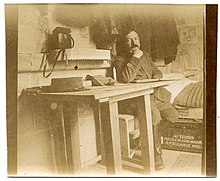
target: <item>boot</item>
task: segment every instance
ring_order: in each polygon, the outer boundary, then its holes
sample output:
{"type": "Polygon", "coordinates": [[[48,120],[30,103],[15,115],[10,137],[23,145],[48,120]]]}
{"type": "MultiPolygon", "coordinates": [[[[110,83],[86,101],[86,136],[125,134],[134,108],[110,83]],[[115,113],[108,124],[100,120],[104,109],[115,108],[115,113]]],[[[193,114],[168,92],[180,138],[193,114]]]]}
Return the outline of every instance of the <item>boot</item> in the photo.
{"type": "Polygon", "coordinates": [[[161,136],[160,123],[156,124],[158,125],[153,125],[154,142],[154,149],[155,165],[155,170],[160,170],[164,168],[165,168],[162,157],[162,153],[161,140],[161,136]]]}

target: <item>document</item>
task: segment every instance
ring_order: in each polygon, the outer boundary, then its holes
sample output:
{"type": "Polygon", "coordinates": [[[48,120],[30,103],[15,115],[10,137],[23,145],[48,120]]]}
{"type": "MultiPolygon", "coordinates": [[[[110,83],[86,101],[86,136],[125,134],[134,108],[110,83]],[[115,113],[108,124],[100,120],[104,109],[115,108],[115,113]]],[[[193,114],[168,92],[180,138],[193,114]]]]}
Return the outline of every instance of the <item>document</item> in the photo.
{"type": "Polygon", "coordinates": [[[140,83],[155,82],[162,81],[166,81],[170,80],[171,81],[176,80],[180,80],[184,79],[184,76],[181,74],[173,73],[171,74],[163,74],[163,78],[155,79],[147,79],[135,80],[131,82],[134,83],[140,83]]]}

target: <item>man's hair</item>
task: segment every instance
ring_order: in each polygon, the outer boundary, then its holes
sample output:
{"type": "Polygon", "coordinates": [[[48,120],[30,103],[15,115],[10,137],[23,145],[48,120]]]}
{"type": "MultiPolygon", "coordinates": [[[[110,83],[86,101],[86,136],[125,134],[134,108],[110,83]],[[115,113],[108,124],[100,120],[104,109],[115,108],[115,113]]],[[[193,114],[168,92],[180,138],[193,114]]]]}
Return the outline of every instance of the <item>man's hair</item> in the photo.
{"type": "Polygon", "coordinates": [[[133,22],[132,19],[128,18],[121,24],[120,23],[119,31],[119,35],[117,37],[117,50],[116,50],[118,55],[121,55],[128,52],[125,51],[127,51],[124,44],[126,35],[133,31],[137,32],[133,22]]]}
{"type": "Polygon", "coordinates": [[[127,56],[128,54],[128,50],[126,46],[125,45],[126,35],[127,35],[131,32],[133,31],[138,32],[133,28],[132,27],[130,28],[125,29],[121,32],[123,33],[119,35],[117,39],[116,47],[116,51],[118,56],[127,56]]]}
{"type": "Polygon", "coordinates": [[[125,29],[122,34],[122,37],[125,38],[125,36],[129,34],[130,32],[135,31],[136,32],[135,28],[131,27],[129,27],[125,29]]]}

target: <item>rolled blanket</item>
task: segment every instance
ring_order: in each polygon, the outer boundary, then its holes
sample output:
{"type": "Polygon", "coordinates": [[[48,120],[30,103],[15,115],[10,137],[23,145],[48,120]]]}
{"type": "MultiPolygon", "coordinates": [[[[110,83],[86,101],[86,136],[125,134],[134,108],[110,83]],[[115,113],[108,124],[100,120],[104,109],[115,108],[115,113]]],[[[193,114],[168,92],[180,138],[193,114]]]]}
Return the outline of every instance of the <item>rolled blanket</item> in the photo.
{"type": "Polygon", "coordinates": [[[198,107],[203,107],[203,81],[199,81],[201,82],[191,83],[184,88],[176,97],[173,104],[176,105],[191,107],[195,107],[200,108],[198,107]]]}

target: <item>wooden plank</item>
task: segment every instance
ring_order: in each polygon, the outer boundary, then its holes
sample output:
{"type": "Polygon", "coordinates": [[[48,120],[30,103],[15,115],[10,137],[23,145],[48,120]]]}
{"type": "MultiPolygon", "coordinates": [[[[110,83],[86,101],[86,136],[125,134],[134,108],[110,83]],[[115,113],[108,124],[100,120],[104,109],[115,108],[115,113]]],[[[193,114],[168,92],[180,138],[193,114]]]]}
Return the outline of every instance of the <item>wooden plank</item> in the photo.
{"type": "Polygon", "coordinates": [[[101,159],[100,164],[105,164],[105,159],[104,144],[104,140],[102,135],[103,135],[101,127],[101,122],[100,105],[98,101],[97,103],[95,103],[93,108],[94,114],[95,123],[96,127],[96,141],[97,155],[101,155],[101,159]]]}
{"type": "Polygon", "coordinates": [[[153,93],[153,88],[150,88],[146,90],[147,89],[145,89],[137,91],[133,91],[125,94],[117,95],[111,98],[110,101],[111,102],[117,102],[123,100],[134,98],[140,96],[142,96],[148,94],[153,93]]]}
{"type": "Polygon", "coordinates": [[[84,168],[95,164],[99,161],[101,160],[101,155],[99,155],[95,157],[82,163],[82,168],[84,168]]]}
{"type": "Polygon", "coordinates": [[[117,103],[118,102],[114,103],[105,102],[100,104],[101,112],[101,124],[103,132],[104,141],[105,149],[106,160],[107,174],[112,175],[117,174],[121,174],[122,170],[122,161],[121,156],[120,139],[119,129],[118,114],[118,107],[117,103]]]}
{"type": "Polygon", "coordinates": [[[71,144],[72,150],[73,168],[73,173],[75,174],[79,173],[79,172],[81,168],[80,148],[79,130],[79,119],[80,119],[79,115],[79,111],[77,103],[73,104],[71,104],[69,115],[70,114],[69,120],[70,118],[70,122],[71,144]]]}
{"type": "Polygon", "coordinates": [[[70,112],[72,111],[71,104],[65,102],[63,105],[64,107],[63,109],[64,113],[65,127],[66,141],[66,145],[67,161],[68,173],[70,173],[70,175],[73,171],[73,162],[72,151],[71,134],[71,126],[70,122],[71,120],[70,116],[71,116],[70,112]]]}
{"type": "Polygon", "coordinates": [[[99,91],[96,90],[94,95],[95,99],[100,99],[110,97],[119,96],[130,93],[139,91],[145,89],[149,89],[153,87],[150,85],[144,85],[144,86],[139,84],[139,87],[138,84],[135,84],[133,87],[132,84],[128,84],[126,85],[125,83],[125,85],[109,87],[99,91]]]}
{"type": "MultiPolygon", "coordinates": [[[[87,61],[79,60],[72,60],[67,62],[69,63],[67,64],[63,62],[64,61],[60,62],[58,61],[55,67],[55,71],[64,71],[62,70],[71,71],[77,64],[78,68],[77,70],[83,70],[87,71],[89,69],[95,70],[104,69],[110,67],[110,65],[107,61],[99,60],[94,60],[90,61],[86,60],[87,61]]],[[[19,52],[18,57],[18,72],[35,72],[37,71],[42,73],[42,69],[40,70],[39,70],[41,63],[43,54],[37,54],[32,52],[28,53],[23,52],[19,52]]],[[[38,49],[41,47],[35,47],[38,49]]],[[[38,43],[39,45],[39,42],[35,42],[38,43]]],[[[23,29],[20,30],[23,31],[23,29]]]]}
{"type": "Polygon", "coordinates": [[[143,166],[143,162],[140,160],[133,158],[132,158],[125,156],[122,155],[122,160],[130,162],[134,164],[140,165],[143,166]]]}
{"type": "Polygon", "coordinates": [[[18,5],[16,4],[6,4],[5,7],[5,19],[6,43],[6,79],[6,100],[7,100],[6,104],[7,128],[7,170],[8,175],[16,175],[17,173],[17,137],[17,99],[17,79],[17,75],[18,51],[18,5]]]}
{"type": "Polygon", "coordinates": [[[119,121],[120,135],[121,149],[122,155],[129,157],[130,157],[130,148],[129,135],[128,124],[128,120],[121,118],[119,114],[119,121]]]}
{"type": "Polygon", "coordinates": [[[154,146],[153,139],[152,120],[151,111],[150,94],[139,97],[137,100],[138,114],[140,132],[141,142],[142,159],[144,168],[144,173],[148,175],[151,174],[153,174],[155,170],[154,159],[154,146]]]}
{"type": "Polygon", "coordinates": [[[66,146],[65,133],[64,124],[63,109],[63,105],[60,103],[54,103],[54,102],[49,105],[52,106],[48,110],[47,118],[50,122],[50,124],[52,128],[52,136],[54,144],[54,151],[56,158],[56,163],[58,174],[66,174],[67,172],[67,161],[66,146]]]}
{"type": "Polygon", "coordinates": [[[136,84],[127,83],[129,84],[121,84],[113,86],[105,87],[101,89],[95,89],[94,91],[92,86],[90,92],[88,91],[86,94],[92,93],[94,95],[95,99],[98,99],[110,97],[117,96],[133,92],[135,92],[150,89],[155,88],[153,87],[158,87],[167,85],[171,83],[173,83],[176,81],[159,81],[161,82],[157,82],[136,84]]]}
{"type": "Polygon", "coordinates": [[[92,105],[84,102],[77,102],[77,106],[79,121],[79,135],[80,147],[80,151],[81,163],[91,159],[97,156],[96,141],[96,131],[94,114],[92,105]]]}
{"type": "Polygon", "coordinates": [[[171,83],[176,82],[174,81],[161,81],[159,82],[135,84],[127,83],[129,84],[121,84],[113,86],[94,86],[87,90],[70,92],[49,93],[41,93],[38,95],[43,96],[48,96],[54,97],[58,96],[65,99],[66,99],[67,96],[69,99],[73,99],[83,97],[93,97],[98,100],[99,99],[109,98],[110,97],[117,96],[130,93],[154,88],[154,87],[158,87],[170,84],[171,83]]]}
{"type": "Polygon", "coordinates": [[[127,174],[128,174],[132,177],[134,177],[136,175],[138,177],[143,177],[144,172],[143,170],[143,166],[141,165],[136,164],[132,162],[129,160],[130,161],[124,160],[122,161],[123,167],[123,172],[124,170],[123,174],[125,173],[127,176],[125,177],[129,177],[128,176],[127,174]]]}

